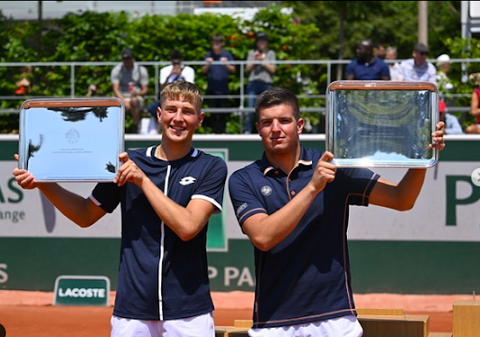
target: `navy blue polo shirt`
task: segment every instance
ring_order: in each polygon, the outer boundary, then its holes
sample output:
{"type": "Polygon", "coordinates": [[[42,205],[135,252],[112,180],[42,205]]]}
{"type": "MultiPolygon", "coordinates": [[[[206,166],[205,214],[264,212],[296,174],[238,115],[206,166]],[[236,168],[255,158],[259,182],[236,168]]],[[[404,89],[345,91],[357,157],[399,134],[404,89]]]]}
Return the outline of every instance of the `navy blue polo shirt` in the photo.
{"type": "MultiPolygon", "coordinates": [[[[131,182],[120,187],[112,183],[101,183],[96,186],[90,198],[105,211],[111,213],[120,202],[122,214],[122,227],[121,250],[118,284],[113,315],[120,317],[145,320],[169,320],[189,317],[207,313],[213,311],[213,304],[210,296],[206,250],[206,238],[207,226],[192,240],[184,242],[159,218],[140,188],[131,182]]],[[[163,193],[178,204],[185,207],[193,199],[203,199],[213,204],[219,213],[222,208],[224,187],[227,171],[226,164],[221,158],[193,149],[186,157],[170,162],[159,159],[154,156],[156,147],[127,151],[129,156],[163,193]]]]}
{"type": "MultiPolygon", "coordinates": [[[[216,94],[228,94],[229,90],[228,86],[229,84],[229,72],[226,66],[219,64],[211,64],[207,74],[207,88],[208,92],[216,94]]],[[[212,51],[208,51],[204,59],[211,57],[215,61],[220,61],[221,57],[226,57],[228,61],[233,61],[233,57],[231,53],[223,49],[220,54],[216,54],[212,51]]]]}
{"type": "Polygon", "coordinates": [[[354,76],[354,80],[381,80],[385,76],[390,77],[390,73],[389,66],[381,59],[375,57],[370,63],[361,61],[355,58],[347,67],[346,72],[346,76],[353,74],[354,76]]]}
{"type": "MultiPolygon", "coordinates": [[[[367,206],[369,195],[379,176],[367,169],[338,169],[334,181],[326,185],[325,189],[318,194],[300,222],[288,236],[269,251],[264,252],[255,248],[256,283],[254,313],[253,318],[255,328],[279,327],[314,322],[349,315],[356,314],[352,295],[347,240],[346,234],[348,225],[349,205],[367,206]]],[[[284,206],[308,184],[322,152],[302,147],[299,164],[288,176],[279,169],[271,166],[264,155],[263,158],[233,173],[229,180],[229,191],[237,218],[241,226],[251,216],[259,213],[272,214],[284,206]]]]}

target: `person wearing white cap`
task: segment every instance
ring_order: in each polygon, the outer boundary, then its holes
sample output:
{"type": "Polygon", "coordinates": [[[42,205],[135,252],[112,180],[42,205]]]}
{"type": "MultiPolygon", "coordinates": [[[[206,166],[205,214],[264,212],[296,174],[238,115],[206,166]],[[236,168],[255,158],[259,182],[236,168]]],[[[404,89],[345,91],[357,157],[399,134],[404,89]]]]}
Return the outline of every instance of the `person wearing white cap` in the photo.
{"type": "Polygon", "coordinates": [[[440,92],[444,95],[453,89],[453,85],[450,81],[448,74],[450,70],[451,65],[450,58],[448,54],[443,54],[438,56],[436,60],[437,72],[436,78],[437,82],[440,92]]]}

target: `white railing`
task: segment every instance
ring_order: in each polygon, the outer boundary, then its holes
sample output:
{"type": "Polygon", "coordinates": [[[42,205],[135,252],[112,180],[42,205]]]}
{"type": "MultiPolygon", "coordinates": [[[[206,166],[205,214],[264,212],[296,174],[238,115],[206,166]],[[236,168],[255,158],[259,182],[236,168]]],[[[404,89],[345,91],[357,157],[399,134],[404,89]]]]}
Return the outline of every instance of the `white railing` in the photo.
{"type": "MultiPolygon", "coordinates": [[[[71,97],[84,97],[84,95],[77,95],[76,84],[76,70],[80,67],[96,66],[97,67],[108,67],[112,68],[120,62],[30,62],[0,63],[0,67],[17,67],[20,74],[21,67],[29,66],[36,67],[70,67],[70,91],[68,96],[55,96],[60,98],[71,97]]],[[[205,108],[205,112],[220,113],[229,113],[236,112],[241,113],[250,112],[254,109],[245,107],[245,102],[248,97],[245,92],[245,87],[247,80],[245,73],[246,60],[236,60],[229,63],[237,66],[239,77],[239,95],[211,96],[204,95],[204,98],[221,99],[219,98],[239,99],[239,106],[232,108],[205,108]]],[[[340,66],[344,69],[351,60],[278,60],[272,63],[279,65],[287,65],[291,66],[300,65],[323,65],[326,69],[326,78],[324,88],[336,78],[332,68],[340,66]]],[[[158,95],[160,89],[160,85],[158,80],[161,68],[171,63],[168,61],[137,61],[137,63],[145,66],[154,68],[154,94],[147,96],[147,99],[155,99],[158,95]]],[[[45,96],[16,96],[12,95],[4,96],[0,96],[0,100],[13,101],[22,101],[26,99],[43,97],[45,96]]],[[[462,63],[462,69],[466,69],[466,65],[473,63],[480,63],[480,59],[451,59],[451,63],[462,63]]],[[[298,93],[298,99],[324,99],[326,94],[312,94],[298,93]]],[[[314,106],[306,108],[302,108],[302,112],[324,113],[325,109],[323,105],[314,106]]],[[[469,112],[470,106],[449,106],[449,111],[454,112],[469,112]]],[[[185,61],[184,64],[198,69],[207,62],[204,61],[185,61]]],[[[0,113],[18,113],[18,109],[0,109],[0,113]]],[[[470,94],[460,95],[462,94],[450,95],[456,98],[469,97],[470,94]]],[[[210,64],[223,64],[223,62],[217,61],[210,64]]],[[[430,62],[435,63],[435,60],[429,60],[430,62]]],[[[403,60],[395,60],[400,63],[403,60]]],[[[200,72],[197,72],[197,76],[200,76],[200,72]]]]}

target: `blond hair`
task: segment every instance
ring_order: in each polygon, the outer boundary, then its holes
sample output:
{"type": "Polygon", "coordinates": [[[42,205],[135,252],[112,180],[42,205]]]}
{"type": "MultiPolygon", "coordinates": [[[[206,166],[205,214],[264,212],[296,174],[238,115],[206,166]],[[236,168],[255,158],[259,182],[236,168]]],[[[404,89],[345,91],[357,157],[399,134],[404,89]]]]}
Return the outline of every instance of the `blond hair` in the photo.
{"type": "Polygon", "coordinates": [[[183,81],[175,81],[165,86],[161,92],[160,97],[161,104],[162,106],[167,99],[175,101],[181,100],[185,100],[191,103],[195,106],[197,113],[200,113],[202,108],[203,98],[198,87],[194,84],[189,82],[183,81]]]}

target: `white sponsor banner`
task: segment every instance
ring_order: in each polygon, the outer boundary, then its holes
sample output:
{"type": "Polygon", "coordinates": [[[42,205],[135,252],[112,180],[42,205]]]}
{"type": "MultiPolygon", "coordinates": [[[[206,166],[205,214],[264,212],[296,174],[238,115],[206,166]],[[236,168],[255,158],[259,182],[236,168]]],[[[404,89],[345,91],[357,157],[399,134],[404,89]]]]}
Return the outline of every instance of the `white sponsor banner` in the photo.
{"type": "MultiPolygon", "coordinates": [[[[480,191],[470,182],[470,176],[475,169],[480,167],[480,162],[440,162],[437,168],[429,168],[423,188],[414,208],[410,211],[400,212],[375,206],[363,207],[351,207],[348,237],[352,240],[377,240],[480,241],[480,191]],[[447,218],[455,220],[447,226],[447,218]],[[451,195],[447,197],[447,188],[451,195]]],[[[107,214],[94,225],[85,229],[78,227],[50,205],[38,190],[24,191],[12,179],[12,171],[17,163],[13,161],[1,161],[0,169],[0,237],[78,237],[119,238],[121,231],[119,206],[113,214],[107,214]]],[[[225,232],[228,239],[248,239],[240,230],[226,187],[224,203],[225,221],[225,232]]],[[[383,178],[398,183],[406,172],[406,169],[375,169],[383,178]]],[[[95,184],[91,183],[61,184],[71,191],[85,197],[89,195],[95,184]]],[[[228,162],[229,174],[251,163],[246,161],[228,162]]]]}
{"type": "MultiPolygon", "coordinates": [[[[480,187],[473,185],[471,175],[474,170],[480,167],[480,162],[440,162],[436,168],[429,168],[422,190],[413,209],[403,212],[392,210],[377,206],[361,207],[351,207],[348,238],[358,240],[433,241],[480,241],[480,187]],[[447,225],[447,216],[456,221],[447,225]],[[450,180],[450,190],[446,188],[450,180]]],[[[402,178],[406,170],[392,169],[381,169],[375,170],[385,179],[398,183],[402,178]]]]}
{"type": "MultiPolygon", "coordinates": [[[[441,162],[434,168],[427,169],[427,175],[421,192],[413,209],[408,211],[402,212],[372,205],[368,207],[350,206],[350,217],[348,235],[349,240],[437,241],[480,241],[480,199],[476,199],[473,189],[476,188],[478,197],[480,197],[479,187],[474,186],[470,180],[471,174],[476,168],[480,168],[480,162],[441,162]],[[456,225],[447,225],[447,215],[448,211],[451,217],[455,215],[456,225]],[[447,199],[447,178],[451,181],[451,189],[449,193],[456,194],[447,199]],[[462,204],[459,200],[467,199],[472,198],[462,204]]],[[[246,238],[239,228],[230,201],[227,208],[228,229],[227,233],[229,238],[246,238]]],[[[398,184],[408,169],[383,168],[374,170],[383,178],[398,184]]],[[[246,165],[250,162],[234,162],[229,164],[229,173],[246,165]]]]}
{"type": "MultiPolygon", "coordinates": [[[[30,190],[22,190],[13,179],[12,171],[18,164],[14,161],[0,161],[0,237],[76,237],[119,238],[121,233],[120,214],[120,206],[111,214],[107,214],[95,224],[88,228],[81,228],[76,225],[57,210],[52,205],[41,193],[38,189],[30,190]]],[[[89,196],[95,184],[91,183],[66,183],[60,185],[67,189],[84,197],[89,196]]]]}

